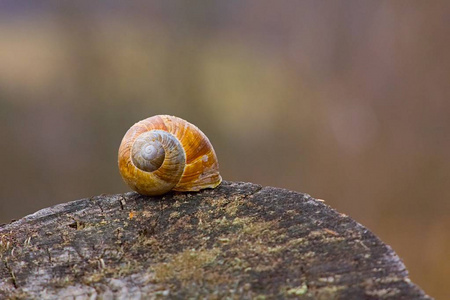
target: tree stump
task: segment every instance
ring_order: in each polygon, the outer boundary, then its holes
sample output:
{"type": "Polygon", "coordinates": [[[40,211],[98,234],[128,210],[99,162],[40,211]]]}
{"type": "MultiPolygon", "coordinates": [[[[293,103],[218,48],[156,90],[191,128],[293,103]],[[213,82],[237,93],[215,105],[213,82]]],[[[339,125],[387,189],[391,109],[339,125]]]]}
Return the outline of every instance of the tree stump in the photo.
{"type": "Polygon", "coordinates": [[[133,192],[115,195],[104,195],[61,204],[41,210],[12,223],[0,226],[0,299],[94,299],[99,296],[105,299],[185,299],[189,298],[202,299],[274,299],[285,298],[308,299],[432,299],[409,280],[406,268],[391,248],[383,243],[370,231],[347,216],[332,209],[321,201],[304,194],[277,188],[265,187],[249,183],[223,182],[218,188],[194,193],[171,193],[158,197],[146,197],[133,192]]]}

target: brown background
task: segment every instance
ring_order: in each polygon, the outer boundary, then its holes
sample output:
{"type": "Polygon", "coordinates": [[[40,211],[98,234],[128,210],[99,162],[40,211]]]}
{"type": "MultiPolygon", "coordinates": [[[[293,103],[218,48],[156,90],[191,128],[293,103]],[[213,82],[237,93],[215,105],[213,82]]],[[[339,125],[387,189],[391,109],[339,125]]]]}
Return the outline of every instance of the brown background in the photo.
{"type": "Polygon", "coordinates": [[[411,278],[432,296],[442,299],[450,297],[447,283],[450,276],[450,216],[450,2],[446,1],[203,1],[112,1],[99,4],[89,1],[1,1],[0,6],[0,175],[0,222],[7,222],[53,204],[101,194],[128,191],[117,172],[117,149],[126,130],[138,120],[160,113],[177,115],[199,126],[209,136],[219,158],[222,176],[227,180],[247,181],[309,193],[364,224],[394,248],[410,270],[411,278]]]}

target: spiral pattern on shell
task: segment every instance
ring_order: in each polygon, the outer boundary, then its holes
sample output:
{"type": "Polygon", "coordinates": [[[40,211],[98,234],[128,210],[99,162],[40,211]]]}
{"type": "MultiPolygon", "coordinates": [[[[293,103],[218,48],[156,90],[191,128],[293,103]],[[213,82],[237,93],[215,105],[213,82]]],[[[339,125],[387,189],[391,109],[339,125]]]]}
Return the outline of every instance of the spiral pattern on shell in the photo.
{"type": "Polygon", "coordinates": [[[218,170],[218,161],[212,145],[204,133],[194,125],[180,118],[166,115],[157,115],[138,122],[129,129],[125,135],[119,148],[118,164],[121,175],[125,182],[134,190],[143,195],[161,195],[171,190],[180,191],[197,191],[207,188],[213,188],[219,185],[222,180],[218,170]]]}

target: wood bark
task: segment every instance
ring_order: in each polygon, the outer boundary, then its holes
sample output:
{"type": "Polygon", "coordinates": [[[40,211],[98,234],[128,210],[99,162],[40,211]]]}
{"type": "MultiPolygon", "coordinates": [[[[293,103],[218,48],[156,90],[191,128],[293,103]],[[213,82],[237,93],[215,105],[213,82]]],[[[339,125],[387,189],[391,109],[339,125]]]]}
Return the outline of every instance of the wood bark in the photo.
{"type": "Polygon", "coordinates": [[[0,226],[0,299],[94,299],[99,296],[105,299],[200,299],[278,299],[282,298],[305,299],[432,299],[409,280],[406,268],[393,250],[362,225],[306,194],[248,183],[225,182],[217,188],[194,193],[171,193],[158,197],[145,197],[133,192],[115,195],[104,195],[61,204],[44,209],[9,224],[0,226]]]}

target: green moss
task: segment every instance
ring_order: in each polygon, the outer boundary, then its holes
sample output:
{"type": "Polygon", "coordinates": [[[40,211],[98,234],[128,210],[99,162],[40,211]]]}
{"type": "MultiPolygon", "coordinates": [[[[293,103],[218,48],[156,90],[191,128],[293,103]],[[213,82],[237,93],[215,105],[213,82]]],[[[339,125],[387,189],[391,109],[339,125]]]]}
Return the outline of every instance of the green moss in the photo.
{"type": "Polygon", "coordinates": [[[286,294],[290,296],[300,296],[306,294],[308,290],[306,283],[304,283],[300,286],[295,288],[292,288],[286,291],[286,294]]]}
{"type": "Polygon", "coordinates": [[[178,219],[180,216],[180,212],[176,211],[175,211],[171,213],[169,217],[169,220],[176,219],[178,219]]]}
{"type": "Polygon", "coordinates": [[[167,258],[167,262],[160,263],[153,266],[152,268],[155,274],[155,281],[159,283],[166,283],[176,281],[181,282],[182,286],[191,282],[195,282],[200,283],[204,280],[208,280],[208,275],[205,269],[205,267],[211,264],[216,259],[219,252],[219,249],[201,250],[189,249],[171,256],[167,258]]]}
{"type": "Polygon", "coordinates": [[[69,276],[66,276],[62,277],[54,279],[52,283],[53,283],[56,288],[63,288],[72,284],[73,282],[72,280],[73,278],[69,276]]]}
{"type": "Polygon", "coordinates": [[[317,290],[315,294],[318,299],[335,299],[337,294],[339,294],[340,291],[345,289],[347,287],[340,285],[338,286],[326,286],[321,288],[317,290]]]}

